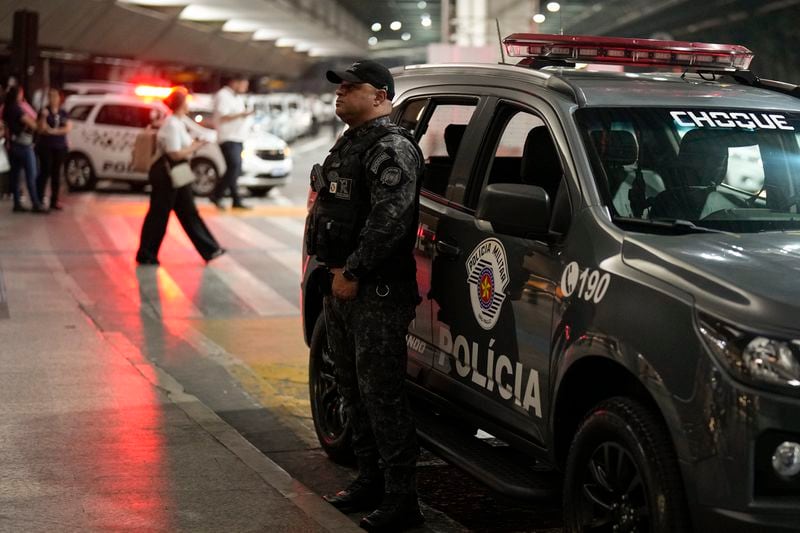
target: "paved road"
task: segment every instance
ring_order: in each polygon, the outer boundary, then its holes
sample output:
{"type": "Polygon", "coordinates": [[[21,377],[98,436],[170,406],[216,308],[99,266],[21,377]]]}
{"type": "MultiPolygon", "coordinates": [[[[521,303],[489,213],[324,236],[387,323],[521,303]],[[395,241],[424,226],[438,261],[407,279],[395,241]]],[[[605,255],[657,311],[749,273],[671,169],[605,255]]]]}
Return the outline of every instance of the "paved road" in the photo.
{"type": "MultiPolygon", "coordinates": [[[[303,140],[294,144],[295,169],[292,183],[264,199],[251,199],[253,211],[218,211],[202,199],[198,200],[202,216],[229,253],[206,267],[173,218],[160,255],[161,267],[137,268],[133,261],[142,219],[147,207],[146,195],[128,193],[126,186],[104,184],[98,192],[66,195],[65,211],[43,216],[25,214],[3,215],[0,219],[0,242],[12,243],[21,253],[8,254],[0,246],[0,275],[3,268],[47,268],[56,272],[81,303],[84,314],[102,332],[114,332],[140,348],[143,354],[178,380],[190,394],[197,396],[255,445],[311,489],[323,494],[339,487],[354,475],[352,470],[333,464],[322,454],[314,435],[307,392],[307,348],[303,342],[299,315],[300,243],[304,221],[308,174],[313,163],[322,160],[331,143],[329,136],[303,140]]],[[[429,521],[420,531],[558,531],[560,510],[551,505],[527,506],[503,499],[462,473],[426,452],[420,464],[420,491],[429,521]]],[[[10,202],[2,201],[0,209],[10,211],[10,202]]]]}

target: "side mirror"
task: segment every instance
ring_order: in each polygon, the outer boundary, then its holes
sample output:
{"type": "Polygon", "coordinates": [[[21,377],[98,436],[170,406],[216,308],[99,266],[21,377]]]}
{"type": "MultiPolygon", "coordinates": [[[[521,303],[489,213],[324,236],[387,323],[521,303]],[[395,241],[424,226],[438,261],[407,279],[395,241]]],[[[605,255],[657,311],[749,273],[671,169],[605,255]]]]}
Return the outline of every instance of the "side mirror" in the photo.
{"type": "Polygon", "coordinates": [[[476,215],[478,219],[489,222],[496,232],[524,238],[541,238],[549,235],[550,217],[550,202],[547,192],[542,188],[537,186],[517,184],[491,184],[482,193],[479,202],[476,215]]]}

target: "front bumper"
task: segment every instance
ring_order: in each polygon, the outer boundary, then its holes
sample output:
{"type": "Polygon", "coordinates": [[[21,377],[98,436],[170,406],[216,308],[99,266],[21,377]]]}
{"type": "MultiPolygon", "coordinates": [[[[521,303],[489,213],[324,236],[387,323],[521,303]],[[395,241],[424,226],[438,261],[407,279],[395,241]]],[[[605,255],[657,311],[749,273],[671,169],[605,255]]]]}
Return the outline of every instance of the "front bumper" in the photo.
{"type": "Polygon", "coordinates": [[[254,156],[250,157],[245,157],[242,162],[242,174],[237,181],[240,186],[255,188],[256,187],[269,187],[282,186],[288,183],[293,166],[293,162],[291,158],[279,160],[264,160],[254,156]]]}
{"type": "Polygon", "coordinates": [[[800,442],[800,398],[757,389],[736,381],[725,371],[709,360],[708,388],[700,397],[702,417],[693,424],[695,453],[700,459],[695,462],[682,465],[695,531],[757,532],[800,532],[800,475],[787,479],[781,478],[772,468],[772,455],[777,445],[786,440],[800,442]]]}

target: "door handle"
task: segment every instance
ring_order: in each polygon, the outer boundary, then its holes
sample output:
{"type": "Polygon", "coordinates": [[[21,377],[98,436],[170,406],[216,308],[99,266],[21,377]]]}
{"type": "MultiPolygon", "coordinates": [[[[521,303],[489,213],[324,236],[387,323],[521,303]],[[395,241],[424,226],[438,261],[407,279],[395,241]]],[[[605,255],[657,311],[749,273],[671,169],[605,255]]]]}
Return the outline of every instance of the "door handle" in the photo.
{"type": "Polygon", "coordinates": [[[452,258],[457,257],[460,253],[460,249],[456,246],[443,241],[437,241],[436,246],[437,253],[445,257],[452,258]]]}

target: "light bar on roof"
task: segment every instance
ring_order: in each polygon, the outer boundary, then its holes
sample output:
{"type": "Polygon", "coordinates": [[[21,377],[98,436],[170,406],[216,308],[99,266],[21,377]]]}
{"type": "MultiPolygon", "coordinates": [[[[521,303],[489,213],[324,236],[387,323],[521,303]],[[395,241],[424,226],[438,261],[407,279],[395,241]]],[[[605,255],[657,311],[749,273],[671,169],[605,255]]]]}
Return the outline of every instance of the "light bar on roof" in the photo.
{"type": "Polygon", "coordinates": [[[172,92],[173,88],[169,87],[165,87],[144,85],[137,85],[134,90],[134,94],[139,97],[164,99],[172,92]]]}
{"type": "Polygon", "coordinates": [[[659,65],[664,66],[705,67],[714,69],[737,70],[747,70],[754,55],[749,49],[740,45],[700,43],[647,39],[636,39],[628,38],[517,33],[509,36],[503,41],[509,56],[536,59],[558,59],[586,63],[610,63],[626,65],[645,66],[659,65]]]}

